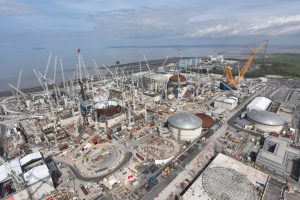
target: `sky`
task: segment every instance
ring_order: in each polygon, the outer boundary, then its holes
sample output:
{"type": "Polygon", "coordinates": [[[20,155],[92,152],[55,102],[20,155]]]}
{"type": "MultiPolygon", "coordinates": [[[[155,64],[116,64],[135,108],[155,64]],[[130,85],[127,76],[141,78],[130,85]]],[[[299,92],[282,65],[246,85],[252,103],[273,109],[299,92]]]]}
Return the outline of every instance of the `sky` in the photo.
{"type": "Polygon", "coordinates": [[[111,62],[113,56],[107,47],[124,46],[186,45],[240,45],[250,42],[268,39],[270,45],[299,45],[300,37],[300,0],[212,0],[189,0],[185,1],[171,0],[57,0],[0,0],[0,60],[1,58],[0,69],[17,70],[30,66],[39,65],[47,61],[47,55],[51,51],[58,55],[62,56],[67,64],[71,59],[75,63],[74,54],[79,47],[84,50],[85,54],[89,59],[97,56],[105,62],[111,62]]]}

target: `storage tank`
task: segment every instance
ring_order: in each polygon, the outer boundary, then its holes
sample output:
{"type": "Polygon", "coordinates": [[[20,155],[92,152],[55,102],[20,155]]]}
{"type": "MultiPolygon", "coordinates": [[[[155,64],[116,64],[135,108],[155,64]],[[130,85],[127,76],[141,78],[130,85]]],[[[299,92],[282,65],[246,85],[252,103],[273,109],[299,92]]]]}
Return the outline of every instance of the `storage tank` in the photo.
{"type": "Polygon", "coordinates": [[[284,119],[274,113],[265,111],[253,110],[249,111],[251,112],[247,112],[246,118],[253,123],[253,124],[255,128],[266,132],[270,132],[275,131],[273,132],[278,132],[282,131],[284,124],[286,123],[284,119]]]}
{"type": "Polygon", "coordinates": [[[173,137],[177,139],[177,140],[192,141],[201,135],[203,121],[200,118],[193,114],[188,112],[177,112],[168,118],[168,127],[173,137]]]}
{"type": "Polygon", "coordinates": [[[98,115],[98,117],[101,116],[112,116],[116,114],[121,112],[122,111],[122,107],[119,105],[118,101],[110,100],[103,102],[99,102],[94,105],[94,107],[98,115]]]}

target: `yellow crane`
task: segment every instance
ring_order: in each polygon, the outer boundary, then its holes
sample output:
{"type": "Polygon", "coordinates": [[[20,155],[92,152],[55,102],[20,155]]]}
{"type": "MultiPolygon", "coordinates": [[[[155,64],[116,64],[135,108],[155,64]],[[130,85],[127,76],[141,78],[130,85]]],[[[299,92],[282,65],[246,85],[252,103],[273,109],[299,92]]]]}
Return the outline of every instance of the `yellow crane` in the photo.
{"type": "MultiPolygon", "coordinates": [[[[244,77],[254,60],[255,57],[260,50],[264,49],[264,54],[265,54],[266,49],[268,41],[269,40],[266,40],[258,43],[258,47],[254,48],[250,47],[252,44],[245,45],[250,49],[251,53],[247,60],[239,72],[239,73],[236,79],[234,77],[232,72],[232,68],[229,66],[224,66],[224,73],[226,77],[228,85],[234,88],[238,88],[240,85],[241,79],[242,81],[244,77]]],[[[262,55],[264,56],[266,55],[262,55]]]]}

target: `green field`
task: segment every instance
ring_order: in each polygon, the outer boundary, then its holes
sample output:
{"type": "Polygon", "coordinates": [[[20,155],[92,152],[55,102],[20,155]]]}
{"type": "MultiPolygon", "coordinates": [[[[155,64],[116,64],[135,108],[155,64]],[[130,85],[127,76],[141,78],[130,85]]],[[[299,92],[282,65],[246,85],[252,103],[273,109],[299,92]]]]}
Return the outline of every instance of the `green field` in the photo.
{"type": "Polygon", "coordinates": [[[264,59],[259,59],[255,60],[255,64],[256,63],[262,64],[262,68],[258,70],[248,73],[249,77],[252,76],[254,77],[260,75],[260,76],[268,74],[286,76],[284,77],[300,79],[300,54],[297,54],[287,53],[285,54],[272,54],[263,60],[264,59]]]}
{"type": "MultiPolygon", "coordinates": [[[[254,63],[256,64],[260,64],[263,66],[259,69],[254,71],[249,72],[244,76],[246,77],[253,78],[258,77],[262,77],[266,75],[278,75],[293,79],[297,79],[300,80],[300,54],[285,53],[285,54],[279,53],[281,54],[277,53],[275,54],[271,54],[267,56],[264,60],[262,58],[256,59],[255,59],[254,63]]],[[[211,73],[223,74],[222,70],[215,69],[217,70],[212,70],[211,73]]]]}

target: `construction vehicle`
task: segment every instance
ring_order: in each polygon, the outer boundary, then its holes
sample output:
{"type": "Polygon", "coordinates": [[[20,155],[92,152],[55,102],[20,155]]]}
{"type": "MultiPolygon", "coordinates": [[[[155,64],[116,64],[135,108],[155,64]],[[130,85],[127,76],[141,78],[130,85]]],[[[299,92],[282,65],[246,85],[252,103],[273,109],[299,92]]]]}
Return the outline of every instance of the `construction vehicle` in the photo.
{"type": "Polygon", "coordinates": [[[232,72],[232,68],[229,66],[224,66],[224,74],[226,77],[227,83],[221,82],[220,84],[220,88],[225,90],[238,89],[240,86],[242,80],[253,62],[255,57],[258,53],[259,51],[263,50],[263,57],[265,56],[266,48],[267,48],[268,40],[263,41],[258,43],[247,44],[246,47],[248,49],[251,51],[250,55],[245,63],[239,72],[237,77],[235,79],[232,72]],[[252,46],[256,46],[256,48],[254,47],[252,46]]]}
{"type": "Polygon", "coordinates": [[[172,172],[172,169],[170,167],[166,167],[164,170],[165,173],[168,174],[172,172]]]}
{"type": "Polygon", "coordinates": [[[88,189],[82,184],[79,186],[82,191],[85,195],[88,195],[90,193],[88,189]]]}

